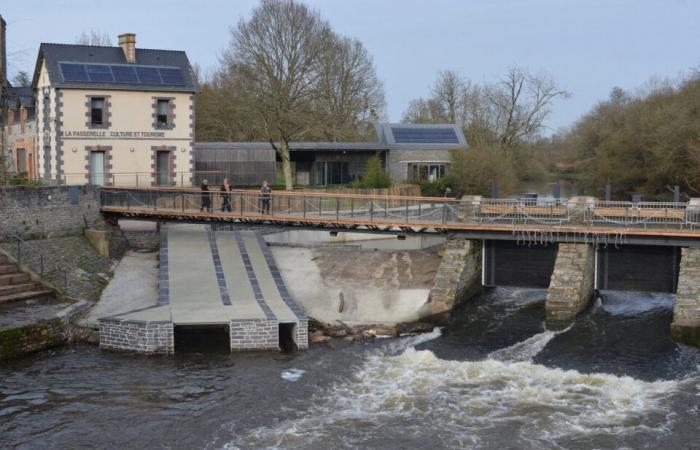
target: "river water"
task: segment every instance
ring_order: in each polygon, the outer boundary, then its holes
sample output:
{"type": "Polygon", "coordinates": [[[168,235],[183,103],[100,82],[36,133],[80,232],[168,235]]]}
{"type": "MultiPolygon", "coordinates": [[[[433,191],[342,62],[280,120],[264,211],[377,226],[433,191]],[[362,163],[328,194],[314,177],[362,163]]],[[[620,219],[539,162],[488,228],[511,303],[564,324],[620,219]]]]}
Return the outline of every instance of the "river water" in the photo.
{"type": "Polygon", "coordinates": [[[380,339],[372,343],[337,343],[290,355],[270,354],[187,353],[171,357],[151,357],[103,352],[94,347],[81,345],[43,353],[4,364],[0,369],[0,447],[39,448],[282,448],[315,449],[356,448],[472,448],[495,449],[628,448],[679,449],[700,448],[700,351],[670,341],[668,329],[672,314],[673,296],[650,294],[606,293],[568,329],[557,333],[543,330],[544,291],[496,288],[460,307],[449,327],[422,335],[380,339]]]}

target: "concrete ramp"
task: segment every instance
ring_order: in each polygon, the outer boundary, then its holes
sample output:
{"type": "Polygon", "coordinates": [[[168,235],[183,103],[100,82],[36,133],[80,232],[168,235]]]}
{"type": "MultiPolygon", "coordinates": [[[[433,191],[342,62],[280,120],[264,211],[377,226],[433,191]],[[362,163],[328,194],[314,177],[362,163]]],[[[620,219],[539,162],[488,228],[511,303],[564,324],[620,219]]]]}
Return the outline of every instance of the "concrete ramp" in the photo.
{"type": "Polygon", "coordinates": [[[228,328],[231,350],[276,350],[286,343],[292,342],[300,349],[308,348],[308,318],[289,294],[269,248],[261,235],[252,231],[214,231],[210,225],[170,225],[161,232],[159,296],[158,306],[100,319],[100,341],[103,348],[163,353],[172,353],[176,350],[174,337],[178,329],[213,326],[223,326],[228,328]]]}

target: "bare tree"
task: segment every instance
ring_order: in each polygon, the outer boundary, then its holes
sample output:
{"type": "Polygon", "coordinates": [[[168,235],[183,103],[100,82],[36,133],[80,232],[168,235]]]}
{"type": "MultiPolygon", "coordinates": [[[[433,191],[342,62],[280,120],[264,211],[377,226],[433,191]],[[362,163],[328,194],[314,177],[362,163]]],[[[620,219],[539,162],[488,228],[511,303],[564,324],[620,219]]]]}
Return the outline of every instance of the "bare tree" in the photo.
{"type": "Polygon", "coordinates": [[[432,98],[427,99],[419,98],[411,101],[407,109],[402,116],[402,122],[407,123],[440,123],[447,122],[448,120],[446,113],[440,102],[432,98]]]}
{"type": "Polygon", "coordinates": [[[513,148],[516,143],[536,137],[544,126],[544,122],[551,112],[551,106],[554,100],[560,97],[569,97],[569,93],[559,87],[555,81],[546,75],[535,76],[520,68],[512,67],[498,84],[489,87],[486,91],[486,97],[493,107],[493,125],[499,138],[500,145],[506,151],[513,148]]]}
{"type": "Polygon", "coordinates": [[[371,58],[361,42],[355,39],[336,37],[322,55],[318,85],[318,109],[322,116],[321,120],[324,125],[324,137],[332,141],[357,139],[360,135],[367,136],[373,122],[382,114],[385,104],[382,84],[377,77],[371,58]]]}
{"type": "Polygon", "coordinates": [[[450,123],[456,123],[458,118],[458,110],[462,103],[467,85],[466,81],[458,72],[451,70],[445,70],[438,73],[437,79],[432,89],[432,93],[433,99],[439,103],[446,113],[447,119],[450,123]]]}
{"type": "Polygon", "coordinates": [[[83,31],[80,35],[75,38],[75,43],[80,45],[103,46],[112,46],[111,40],[108,33],[97,30],[91,29],[89,32],[83,31]]]}
{"type": "Polygon", "coordinates": [[[473,84],[458,73],[450,70],[440,72],[431,90],[432,96],[427,99],[420,99],[412,101],[402,120],[407,122],[426,123],[447,122],[458,123],[465,129],[468,140],[479,145],[498,145],[507,153],[520,143],[536,139],[544,127],[544,123],[551,112],[551,106],[555,99],[568,97],[568,93],[562,89],[550,77],[543,75],[533,75],[521,68],[511,68],[499,82],[492,84],[473,84]]]}
{"type": "Polygon", "coordinates": [[[293,184],[289,148],[289,143],[308,132],[310,128],[315,126],[314,111],[316,84],[319,78],[319,67],[323,52],[327,50],[332,37],[330,28],[317,12],[294,0],[262,0],[260,6],[255,9],[249,21],[241,21],[232,32],[231,48],[224,54],[224,61],[230,67],[239,67],[247,85],[253,90],[255,97],[253,108],[261,122],[268,140],[282,160],[286,189],[293,189],[293,184]]]}
{"type": "Polygon", "coordinates": [[[12,85],[15,87],[30,87],[31,85],[31,80],[27,72],[25,71],[19,71],[12,79],[12,85]]]}

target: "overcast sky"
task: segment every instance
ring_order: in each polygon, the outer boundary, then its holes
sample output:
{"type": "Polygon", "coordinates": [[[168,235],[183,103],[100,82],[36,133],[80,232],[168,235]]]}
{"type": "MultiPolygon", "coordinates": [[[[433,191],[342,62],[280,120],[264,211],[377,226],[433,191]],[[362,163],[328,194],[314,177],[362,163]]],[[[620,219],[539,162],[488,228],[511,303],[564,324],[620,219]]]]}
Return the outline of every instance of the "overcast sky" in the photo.
{"type": "MultiPolygon", "coordinates": [[[[571,124],[617,86],[632,90],[639,87],[652,77],[675,79],[700,66],[700,0],[307,0],[338,32],[361,40],[373,56],[379,77],[384,81],[390,121],[398,121],[412,98],[429,95],[429,87],[439,69],[455,69],[474,81],[496,81],[510,65],[517,65],[535,72],[546,72],[572,93],[572,97],[556,104],[548,125],[553,129],[571,124]]],[[[116,34],[135,31],[140,47],[186,50],[191,61],[206,70],[215,68],[230,38],[229,27],[250,14],[257,0],[171,0],[51,1],[23,0],[3,3],[0,12],[8,23],[9,70],[11,75],[20,70],[33,71],[39,42],[73,43],[81,31],[93,29],[107,32],[116,45],[116,34]]]]}

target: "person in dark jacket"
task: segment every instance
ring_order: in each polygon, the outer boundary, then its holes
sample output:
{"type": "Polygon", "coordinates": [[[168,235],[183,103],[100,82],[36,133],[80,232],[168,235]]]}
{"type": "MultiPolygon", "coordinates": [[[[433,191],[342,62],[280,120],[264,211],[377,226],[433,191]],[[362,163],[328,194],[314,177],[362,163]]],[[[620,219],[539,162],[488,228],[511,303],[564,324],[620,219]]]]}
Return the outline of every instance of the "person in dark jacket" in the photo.
{"type": "Polygon", "coordinates": [[[205,208],[207,212],[212,212],[211,207],[211,201],[208,182],[205,178],[202,182],[200,189],[201,191],[201,203],[200,212],[205,210],[205,208]]]}
{"type": "Polygon", "coordinates": [[[222,203],[221,210],[223,212],[231,212],[231,188],[227,178],[224,178],[221,188],[222,203]]]}
{"type": "Polygon", "coordinates": [[[271,190],[269,186],[267,181],[263,181],[260,191],[260,206],[262,214],[270,214],[270,210],[271,190]]]}

